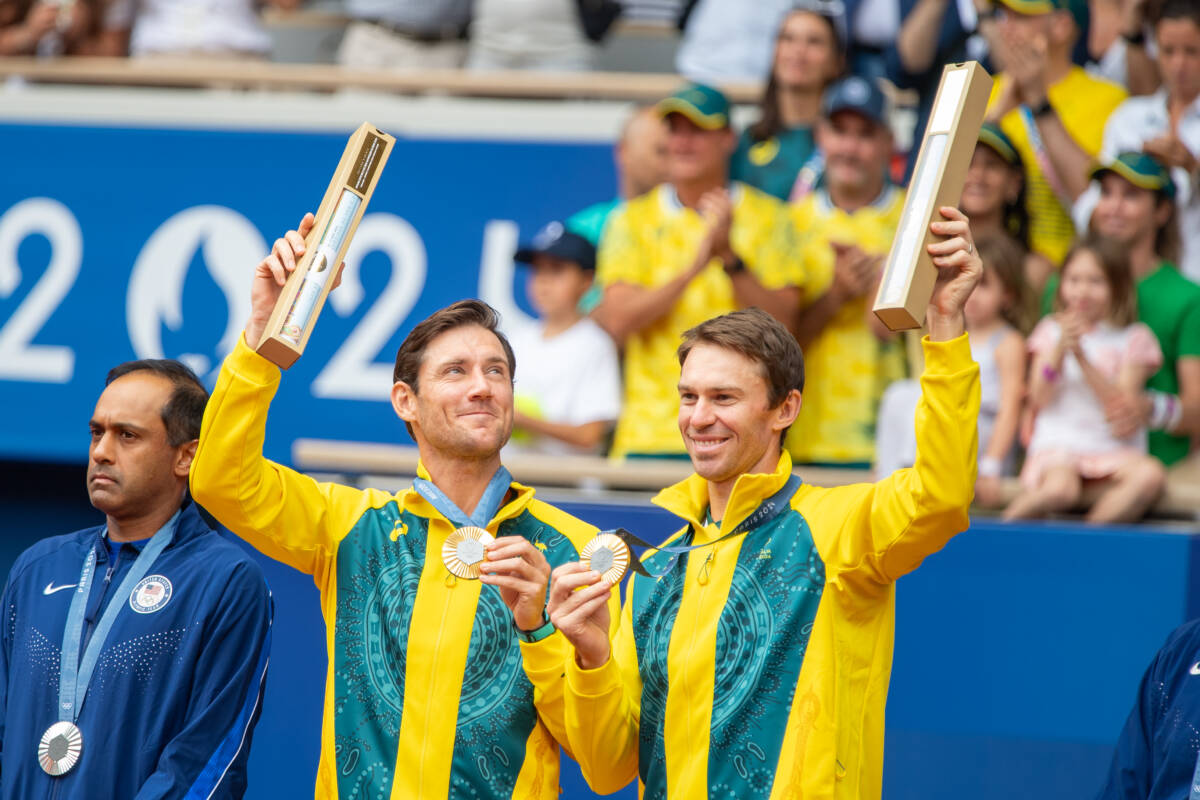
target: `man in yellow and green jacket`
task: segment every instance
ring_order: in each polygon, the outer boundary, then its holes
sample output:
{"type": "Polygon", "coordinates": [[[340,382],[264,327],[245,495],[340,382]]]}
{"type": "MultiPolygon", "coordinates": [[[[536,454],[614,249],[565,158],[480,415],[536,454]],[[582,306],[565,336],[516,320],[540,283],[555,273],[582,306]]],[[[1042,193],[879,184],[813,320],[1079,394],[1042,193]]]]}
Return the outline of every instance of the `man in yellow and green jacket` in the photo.
{"type": "Polygon", "coordinates": [[[967,526],[976,462],[979,373],[966,340],[962,309],[982,270],[965,219],[956,209],[942,208],[946,221],[931,226],[943,239],[929,246],[940,275],[929,310],[922,397],[916,420],[919,452],[915,466],[872,484],[825,489],[801,484],[780,441],[800,409],[804,362],[797,343],[782,326],[755,308],[718,317],[686,332],[679,354],[681,366],[679,426],[697,474],[661,492],[654,501],[688,523],[676,537],[642,561],[648,574],[632,577],[615,637],[607,637],[609,584],[581,563],[558,567],[551,576],[550,617],[575,648],[566,665],[566,725],[569,744],[593,789],[610,792],[638,776],[645,798],[695,799],[715,797],[867,800],[881,797],[885,705],[893,652],[895,582],[967,526]]]}
{"type": "Polygon", "coordinates": [[[414,487],[396,494],[322,483],[262,458],[268,406],[280,382],[280,369],[254,352],[286,275],[304,249],[302,237],[312,225],[309,215],[298,230],[287,233],[255,271],[252,314],[243,338],[225,362],[206,414],[190,481],[194,497],[228,527],[265,554],[313,576],[320,593],[329,655],[316,798],[558,798],[559,740],[565,741],[562,672],[567,646],[546,618],[544,603],[550,568],[573,560],[596,529],[534,498],[533,490],[512,481],[500,464],[499,451],[511,432],[513,354],[498,328],[495,311],[479,301],[458,302],[420,323],[399,348],[393,406],[418,443],[422,460],[414,487]],[[456,529],[473,525],[495,536],[479,566],[480,580],[457,576],[443,560],[443,546],[456,529]]]}

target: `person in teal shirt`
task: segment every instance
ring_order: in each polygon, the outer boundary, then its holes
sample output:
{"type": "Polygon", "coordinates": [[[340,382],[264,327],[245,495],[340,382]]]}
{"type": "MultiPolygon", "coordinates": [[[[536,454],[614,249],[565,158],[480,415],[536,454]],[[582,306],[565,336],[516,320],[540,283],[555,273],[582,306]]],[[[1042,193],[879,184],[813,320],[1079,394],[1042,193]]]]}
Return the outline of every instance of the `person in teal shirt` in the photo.
{"type": "Polygon", "coordinates": [[[799,199],[816,185],[823,165],[812,134],[819,115],[822,92],[843,72],[844,58],[843,47],[834,19],[814,9],[798,8],[785,17],[778,32],[772,69],[760,105],[760,119],[743,131],[731,160],[731,179],[743,182],[785,201],[799,199]]]}

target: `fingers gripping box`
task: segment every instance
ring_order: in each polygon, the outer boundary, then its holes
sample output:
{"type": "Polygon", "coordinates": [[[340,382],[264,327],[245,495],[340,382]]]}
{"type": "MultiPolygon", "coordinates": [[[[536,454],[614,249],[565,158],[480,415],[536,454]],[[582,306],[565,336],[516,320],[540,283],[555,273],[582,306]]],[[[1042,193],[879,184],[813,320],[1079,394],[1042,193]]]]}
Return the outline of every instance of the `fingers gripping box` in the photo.
{"type": "Polygon", "coordinates": [[[923,139],[895,237],[888,256],[873,309],[877,317],[893,332],[922,327],[938,272],[925,248],[938,239],[929,231],[930,222],[942,220],[939,207],[958,205],[992,87],[992,79],[979,63],[974,61],[945,66],[923,139]]]}
{"type": "Polygon", "coordinates": [[[284,369],[290,367],[302,354],[357,227],[365,211],[395,141],[394,137],[382,132],[369,123],[363,123],[350,138],[318,210],[314,224],[305,241],[305,251],[283,288],[256,352],[284,369]]]}

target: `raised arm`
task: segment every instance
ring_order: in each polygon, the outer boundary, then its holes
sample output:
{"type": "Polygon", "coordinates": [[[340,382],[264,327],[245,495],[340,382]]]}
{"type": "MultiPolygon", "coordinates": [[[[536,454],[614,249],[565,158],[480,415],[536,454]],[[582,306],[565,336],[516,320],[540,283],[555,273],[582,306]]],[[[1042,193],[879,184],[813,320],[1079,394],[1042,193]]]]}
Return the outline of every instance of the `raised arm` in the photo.
{"type": "Polygon", "coordinates": [[[884,586],[917,567],[925,557],[941,548],[950,538],[968,527],[968,508],[972,499],[977,457],[977,419],[980,401],[979,367],[971,358],[962,309],[982,270],[963,214],[946,206],[940,210],[947,222],[933,222],[933,232],[948,238],[929,246],[940,272],[926,319],[929,333],[923,343],[926,367],[921,379],[922,395],[916,413],[917,456],[913,468],[899,470],[877,483],[823,490],[812,499],[830,518],[843,520],[841,526],[813,530],[819,550],[831,569],[867,578],[861,585],[884,586]]]}
{"type": "Polygon", "coordinates": [[[259,342],[286,276],[295,266],[295,259],[303,250],[303,234],[312,229],[312,216],[308,215],[298,231],[292,231],[276,242],[273,252],[256,267],[252,292],[252,311],[242,338],[225,361],[205,412],[199,443],[189,476],[193,498],[225,525],[266,555],[314,576],[321,585],[338,543],[365,507],[388,496],[320,482],[263,458],[267,410],[280,381],[280,369],[251,349],[259,342]]]}
{"type": "Polygon", "coordinates": [[[939,39],[945,16],[949,10],[949,0],[919,0],[902,22],[896,45],[900,65],[908,74],[920,74],[929,70],[938,54],[939,39]]]}

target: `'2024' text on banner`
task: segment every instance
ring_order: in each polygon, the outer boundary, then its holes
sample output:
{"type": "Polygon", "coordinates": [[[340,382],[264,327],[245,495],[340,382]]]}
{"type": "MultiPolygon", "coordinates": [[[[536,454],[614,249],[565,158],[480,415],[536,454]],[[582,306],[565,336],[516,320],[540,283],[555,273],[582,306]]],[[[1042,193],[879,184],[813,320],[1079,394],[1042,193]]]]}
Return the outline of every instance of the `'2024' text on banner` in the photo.
{"type": "MultiPolygon", "coordinates": [[[[317,206],[346,139],[343,134],[0,124],[5,166],[0,186],[0,409],[0,459],[80,461],[87,455],[86,423],[109,367],[132,358],[181,358],[211,386],[248,313],[251,272],[276,238],[317,206]]],[[[613,195],[614,181],[608,148],[600,144],[400,138],[349,252],[342,284],[332,295],[303,358],[288,371],[272,409],[267,456],[288,462],[293,439],[314,437],[361,441],[408,441],[388,402],[395,350],[413,325],[432,311],[463,297],[479,296],[497,306],[508,320],[528,314],[523,277],[511,262],[516,243],[549,222],[613,195]]]]}

